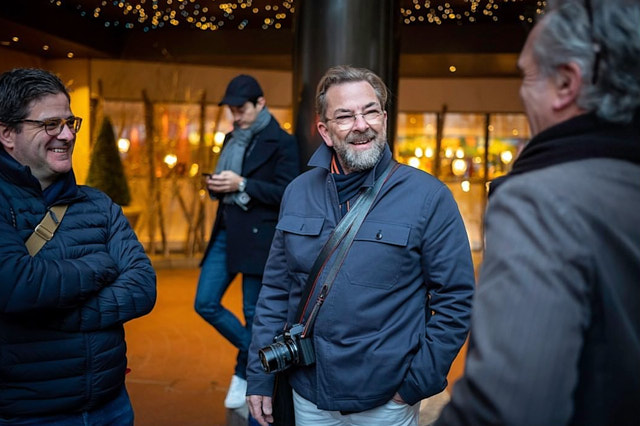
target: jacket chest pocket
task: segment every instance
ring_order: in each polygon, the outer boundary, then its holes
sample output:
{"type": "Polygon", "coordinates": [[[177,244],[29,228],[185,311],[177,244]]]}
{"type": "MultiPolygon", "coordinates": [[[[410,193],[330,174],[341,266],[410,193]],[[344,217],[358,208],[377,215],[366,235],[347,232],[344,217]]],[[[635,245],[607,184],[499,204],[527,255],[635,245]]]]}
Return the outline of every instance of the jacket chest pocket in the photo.
{"type": "Polygon", "coordinates": [[[409,254],[407,249],[411,227],[407,225],[369,221],[365,221],[358,232],[343,267],[348,279],[351,284],[355,285],[385,289],[390,289],[396,284],[405,264],[409,261],[409,254]]]}
{"type": "Polygon", "coordinates": [[[325,221],[325,217],[303,217],[299,216],[285,215],[278,222],[276,229],[283,232],[284,244],[284,248],[288,265],[291,272],[302,273],[308,274],[312,266],[322,247],[323,242],[319,237],[322,231],[325,221]]]}

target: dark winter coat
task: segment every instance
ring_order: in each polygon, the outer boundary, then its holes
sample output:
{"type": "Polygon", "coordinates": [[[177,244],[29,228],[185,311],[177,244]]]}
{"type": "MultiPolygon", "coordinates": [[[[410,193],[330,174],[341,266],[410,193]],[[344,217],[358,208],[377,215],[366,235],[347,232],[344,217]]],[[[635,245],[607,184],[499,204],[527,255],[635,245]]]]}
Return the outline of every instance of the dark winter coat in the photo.
{"type": "MultiPolygon", "coordinates": [[[[224,224],[227,234],[227,260],[229,272],[262,275],[275,229],[281,200],[286,186],[299,174],[299,163],[298,148],[295,138],[281,129],[277,121],[272,117],[266,128],[254,136],[245,154],[241,175],[247,179],[245,191],[251,198],[246,211],[234,204],[224,204],[220,201],[210,239],[203,258],[205,258],[222,226],[222,216],[224,211],[224,224]]],[[[232,133],[228,133],[225,142],[231,137],[232,133]]]]}
{"type": "Polygon", "coordinates": [[[127,364],[123,323],[147,313],[152,309],[156,298],[155,275],[149,260],[118,205],[113,204],[105,194],[95,189],[76,185],[72,171],[66,178],[66,182],[53,204],[69,204],[68,210],[55,234],[33,258],[29,255],[25,243],[48,209],[39,183],[28,170],[0,149],[0,324],[0,419],[23,416],[35,416],[91,410],[114,398],[122,388],[127,364]]]}

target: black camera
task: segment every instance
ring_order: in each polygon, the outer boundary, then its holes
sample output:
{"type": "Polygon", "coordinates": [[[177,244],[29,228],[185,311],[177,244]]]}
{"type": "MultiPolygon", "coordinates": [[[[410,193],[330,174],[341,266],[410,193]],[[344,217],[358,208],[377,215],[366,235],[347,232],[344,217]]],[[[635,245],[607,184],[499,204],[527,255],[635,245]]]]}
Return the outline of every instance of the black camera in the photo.
{"type": "Polygon", "coordinates": [[[259,355],[263,369],[267,373],[283,371],[293,365],[307,366],[315,363],[315,355],[311,338],[302,338],[301,335],[304,329],[304,325],[300,324],[295,324],[290,329],[285,331],[274,338],[274,343],[259,350],[259,355]]]}

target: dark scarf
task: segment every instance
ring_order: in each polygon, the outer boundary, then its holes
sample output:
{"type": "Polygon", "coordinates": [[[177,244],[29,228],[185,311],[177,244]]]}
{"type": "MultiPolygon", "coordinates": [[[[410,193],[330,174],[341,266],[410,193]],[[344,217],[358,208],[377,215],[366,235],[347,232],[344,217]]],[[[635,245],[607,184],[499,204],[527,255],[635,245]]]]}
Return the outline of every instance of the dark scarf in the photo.
{"type": "Polygon", "coordinates": [[[544,130],[531,139],[514,162],[512,170],[507,175],[494,179],[490,185],[489,196],[493,195],[498,187],[512,176],[562,163],[594,158],[610,158],[628,161],[640,165],[640,113],[636,114],[634,120],[628,124],[620,124],[608,122],[598,118],[594,113],[587,113],[573,118],[544,130]]]}
{"type": "Polygon", "coordinates": [[[72,170],[62,175],[52,184],[43,190],[43,197],[47,205],[50,206],[60,199],[71,195],[75,195],[77,185],[73,171],[72,170]]]}
{"type": "Polygon", "coordinates": [[[350,200],[357,195],[371,169],[358,172],[353,172],[348,174],[344,174],[344,171],[338,161],[336,155],[334,154],[331,161],[331,172],[333,176],[338,194],[338,199],[342,214],[345,215],[349,208],[349,200],[350,200]]]}

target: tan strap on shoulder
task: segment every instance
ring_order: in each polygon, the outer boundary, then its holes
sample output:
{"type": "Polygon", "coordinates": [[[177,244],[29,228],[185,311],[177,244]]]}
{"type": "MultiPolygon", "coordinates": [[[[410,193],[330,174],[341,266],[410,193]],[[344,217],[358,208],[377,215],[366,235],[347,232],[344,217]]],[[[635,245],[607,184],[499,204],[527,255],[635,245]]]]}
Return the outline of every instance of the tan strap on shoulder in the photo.
{"type": "Polygon", "coordinates": [[[25,244],[31,256],[35,256],[46,243],[47,241],[51,240],[65,213],[69,205],[58,205],[50,208],[40,223],[36,226],[35,230],[26,241],[25,244]]]}

